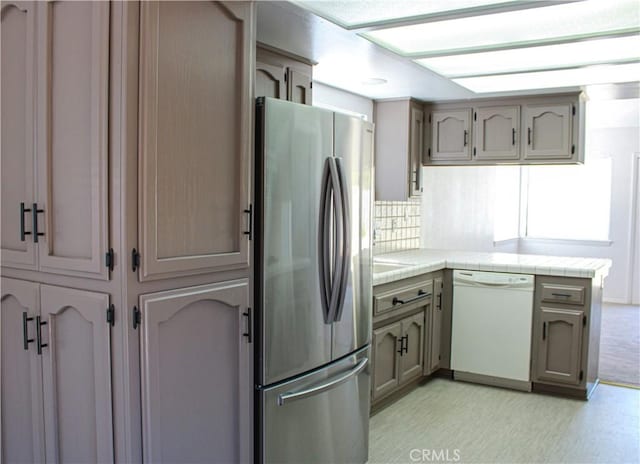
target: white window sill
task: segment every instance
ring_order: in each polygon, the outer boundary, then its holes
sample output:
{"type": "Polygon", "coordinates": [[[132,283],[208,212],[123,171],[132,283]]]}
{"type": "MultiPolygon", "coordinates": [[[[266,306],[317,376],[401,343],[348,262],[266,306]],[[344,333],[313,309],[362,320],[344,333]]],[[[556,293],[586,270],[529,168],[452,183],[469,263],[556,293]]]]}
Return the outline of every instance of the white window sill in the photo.
{"type": "Polygon", "coordinates": [[[508,245],[518,245],[520,241],[520,238],[516,237],[515,238],[503,239],[494,241],[493,244],[494,247],[498,247],[508,245]]]}
{"type": "Polygon", "coordinates": [[[580,246],[610,247],[614,242],[610,240],[594,240],[572,239],[539,238],[529,237],[524,237],[519,239],[525,242],[535,244],[553,244],[557,245],[580,246]]]}

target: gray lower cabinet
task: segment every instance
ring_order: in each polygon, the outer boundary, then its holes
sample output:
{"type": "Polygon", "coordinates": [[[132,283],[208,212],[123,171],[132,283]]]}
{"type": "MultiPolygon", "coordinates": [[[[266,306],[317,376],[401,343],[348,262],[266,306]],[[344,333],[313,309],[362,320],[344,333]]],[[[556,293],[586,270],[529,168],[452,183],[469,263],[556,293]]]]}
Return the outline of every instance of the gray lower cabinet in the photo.
{"type": "Polygon", "coordinates": [[[42,395],[42,381],[41,358],[35,351],[35,317],[39,315],[39,291],[37,283],[2,278],[1,283],[2,288],[0,312],[1,369],[0,376],[2,401],[0,411],[1,453],[2,461],[10,463],[37,463],[44,462],[44,413],[42,395]]]}
{"type": "Polygon", "coordinates": [[[540,310],[540,320],[542,327],[541,340],[538,341],[538,360],[536,368],[536,379],[578,385],[582,379],[580,374],[581,366],[581,352],[583,336],[583,321],[585,317],[583,310],[562,309],[543,306],[540,310]]]}
{"type": "Polygon", "coordinates": [[[143,454],[144,462],[157,464],[183,462],[251,462],[251,400],[252,390],[251,371],[252,349],[250,333],[249,283],[247,279],[226,282],[147,294],[140,297],[142,316],[142,330],[141,341],[143,454]]]}
{"type": "Polygon", "coordinates": [[[3,278],[1,315],[2,337],[2,453],[4,462],[89,462],[106,463],[114,461],[111,377],[111,327],[105,316],[109,307],[110,295],[3,278]]]}
{"type": "Polygon", "coordinates": [[[425,344],[425,353],[424,374],[428,375],[438,370],[441,366],[441,350],[443,315],[443,277],[436,277],[434,280],[434,303],[427,308],[426,317],[428,327],[429,335],[425,344]]]}
{"type": "Polygon", "coordinates": [[[376,400],[397,389],[400,377],[400,366],[399,353],[402,348],[401,344],[402,336],[402,325],[400,321],[373,331],[373,348],[372,353],[373,361],[372,392],[372,399],[376,400]]]}
{"type": "Polygon", "coordinates": [[[400,357],[400,385],[416,378],[422,376],[424,357],[425,313],[426,312],[422,311],[418,313],[402,320],[402,353],[399,353],[400,357]]]}
{"type": "Polygon", "coordinates": [[[587,398],[598,382],[598,368],[602,291],[602,279],[591,279],[547,276],[536,276],[536,286],[534,300],[532,344],[532,377],[534,391],[549,391],[587,398]]]}
{"type": "Polygon", "coordinates": [[[423,309],[418,313],[412,315],[384,327],[374,330],[373,337],[373,366],[372,399],[377,400],[391,393],[410,381],[422,376],[424,355],[425,313],[423,309]]]}

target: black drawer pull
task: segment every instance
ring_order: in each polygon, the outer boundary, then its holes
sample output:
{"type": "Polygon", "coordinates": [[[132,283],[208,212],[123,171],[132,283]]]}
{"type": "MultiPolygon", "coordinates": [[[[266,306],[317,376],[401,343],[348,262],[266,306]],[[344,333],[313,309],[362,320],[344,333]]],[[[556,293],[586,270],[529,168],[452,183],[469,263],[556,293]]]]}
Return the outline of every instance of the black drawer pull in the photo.
{"type": "Polygon", "coordinates": [[[547,323],[545,322],[543,322],[543,328],[542,339],[544,340],[546,339],[546,335],[547,323]]]}
{"type": "Polygon", "coordinates": [[[38,209],[37,203],[33,203],[31,209],[33,225],[32,224],[33,234],[33,239],[34,243],[38,243],[38,237],[46,234],[42,232],[38,232],[38,213],[43,213],[45,209],[38,209]]]}
{"type": "Polygon", "coordinates": [[[20,206],[20,239],[22,242],[26,241],[25,236],[27,235],[31,235],[31,232],[26,231],[25,228],[25,213],[30,212],[31,212],[31,208],[25,208],[25,203],[21,201],[20,206]]]}
{"type": "Polygon", "coordinates": [[[248,307],[246,312],[243,312],[242,315],[247,318],[247,331],[242,334],[246,338],[248,343],[252,343],[252,333],[253,329],[252,322],[252,312],[251,308],[248,307]]]}
{"type": "Polygon", "coordinates": [[[512,145],[516,146],[515,145],[516,129],[514,128],[512,128],[512,145]]]}
{"type": "Polygon", "coordinates": [[[34,342],[34,339],[30,338],[28,338],[28,324],[27,324],[29,321],[33,321],[34,317],[28,317],[27,311],[22,313],[23,329],[23,344],[24,350],[28,350],[28,344],[34,342]]]}
{"type": "Polygon", "coordinates": [[[572,296],[571,294],[559,293],[552,293],[553,296],[560,297],[571,298],[572,296]]]}
{"type": "Polygon", "coordinates": [[[41,327],[42,325],[46,325],[48,323],[45,321],[41,321],[41,317],[40,316],[36,316],[36,338],[37,350],[37,354],[41,355],[42,353],[42,348],[46,347],[49,345],[47,344],[43,344],[42,341],[42,332],[41,327]]]}
{"type": "Polygon", "coordinates": [[[402,300],[396,297],[394,297],[392,301],[392,305],[394,306],[398,304],[406,304],[414,302],[424,298],[430,297],[432,293],[427,293],[422,290],[419,290],[417,296],[409,299],[407,300],[402,300]]]}

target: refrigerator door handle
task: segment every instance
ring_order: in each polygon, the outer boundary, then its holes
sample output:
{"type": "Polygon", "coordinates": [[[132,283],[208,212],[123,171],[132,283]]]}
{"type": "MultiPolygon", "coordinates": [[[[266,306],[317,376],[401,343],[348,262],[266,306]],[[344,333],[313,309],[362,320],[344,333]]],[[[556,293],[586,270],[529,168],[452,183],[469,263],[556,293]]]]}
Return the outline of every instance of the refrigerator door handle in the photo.
{"type": "Polygon", "coordinates": [[[341,158],[335,158],[336,168],[338,175],[340,187],[340,200],[342,207],[342,217],[341,226],[343,230],[344,241],[342,245],[340,265],[340,281],[338,293],[337,305],[335,309],[335,314],[333,321],[337,322],[341,319],[349,276],[350,268],[351,244],[351,219],[349,197],[349,193],[341,158]]]}
{"type": "Polygon", "coordinates": [[[283,406],[287,403],[298,400],[304,399],[324,392],[332,389],[349,380],[359,374],[366,366],[368,362],[368,358],[363,358],[354,368],[349,371],[317,384],[315,384],[308,388],[300,391],[281,393],[283,394],[278,395],[277,401],[279,406],[283,406]]]}
{"type": "Polygon", "coordinates": [[[332,194],[333,220],[333,227],[332,236],[334,237],[332,254],[333,258],[331,269],[331,281],[329,307],[327,322],[329,324],[334,321],[338,308],[343,265],[344,258],[343,251],[345,237],[344,230],[344,214],[343,209],[341,184],[335,158],[331,157],[328,160],[330,171],[330,186],[332,194]]]}
{"type": "Polygon", "coordinates": [[[319,213],[318,240],[318,266],[321,302],[325,324],[329,321],[329,302],[331,297],[330,268],[330,225],[331,221],[330,212],[331,211],[330,204],[331,191],[330,186],[330,168],[329,157],[325,161],[321,183],[321,189],[319,213]]]}

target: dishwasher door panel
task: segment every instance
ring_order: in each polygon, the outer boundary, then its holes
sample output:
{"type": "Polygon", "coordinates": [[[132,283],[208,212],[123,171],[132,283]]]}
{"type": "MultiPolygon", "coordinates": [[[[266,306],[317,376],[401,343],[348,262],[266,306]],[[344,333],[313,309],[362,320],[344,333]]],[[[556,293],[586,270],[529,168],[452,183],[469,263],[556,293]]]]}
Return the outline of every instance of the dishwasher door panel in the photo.
{"type": "Polygon", "coordinates": [[[533,291],[527,291],[468,286],[454,286],[452,321],[451,370],[522,381],[530,381],[531,332],[532,323],[533,291]]]}

